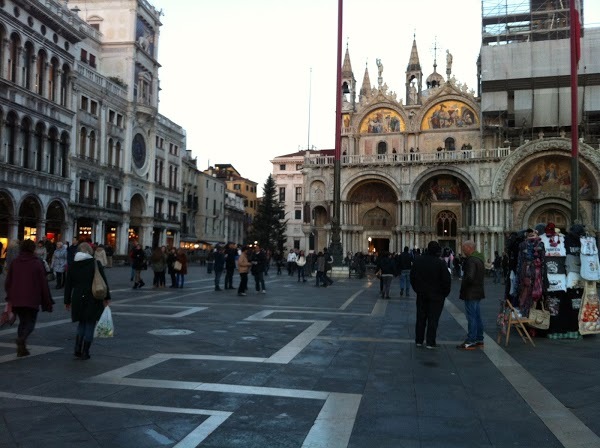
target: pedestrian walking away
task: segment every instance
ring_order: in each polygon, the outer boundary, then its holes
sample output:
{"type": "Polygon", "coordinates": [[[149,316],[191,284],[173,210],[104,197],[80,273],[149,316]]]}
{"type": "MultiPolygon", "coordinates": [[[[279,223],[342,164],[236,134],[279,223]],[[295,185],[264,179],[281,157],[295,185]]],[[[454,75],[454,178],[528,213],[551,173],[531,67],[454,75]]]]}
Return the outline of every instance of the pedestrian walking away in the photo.
{"type": "Polygon", "coordinates": [[[67,272],[64,294],[64,302],[66,310],[71,312],[71,320],[78,323],[76,334],[74,353],[75,358],[86,360],[90,359],[90,348],[93,341],[95,327],[105,307],[109,305],[111,298],[107,280],[101,263],[94,259],[92,247],[87,243],[80,243],[72,265],[67,272]],[[107,287],[107,293],[105,299],[101,300],[95,298],[92,294],[92,284],[96,268],[98,269],[107,287]]]}
{"type": "MultiPolygon", "coordinates": [[[[465,306],[465,310],[468,326],[468,331],[466,339],[463,343],[456,347],[465,350],[472,350],[478,347],[483,347],[484,343],[483,334],[484,330],[481,316],[480,301],[485,298],[484,287],[485,268],[483,255],[475,250],[476,246],[473,240],[468,240],[462,243],[462,250],[466,257],[463,267],[463,277],[460,290],[459,298],[464,301],[465,306]]],[[[498,253],[495,259],[499,258],[498,253]]],[[[497,269],[500,271],[501,267],[497,269]]]]}
{"type": "Polygon", "coordinates": [[[417,311],[415,330],[415,341],[417,346],[421,347],[425,341],[427,349],[433,349],[437,347],[436,341],[438,324],[443,308],[445,299],[451,291],[451,277],[446,263],[441,257],[442,249],[437,241],[431,241],[428,245],[426,253],[415,258],[410,275],[411,284],[416,293],[417,299],[416,303],[417,311]]]}
{"type": "Polygon", "coordinates": [[[20,245],[20,253],[13,259],[7,272],[7,277],[5,281],[6,300],[12,308],[12,312],[19,318],[16,343],[17,349],[17,357],[24,357],[30,354],[26,344],[28,338],[35,328],[38,313],[40,308],[47,312],[52,312],[54,302],[51,296],[44,266],[39,257],[35,255],[36,245],[32,240],[24,240],[20,245]]]}

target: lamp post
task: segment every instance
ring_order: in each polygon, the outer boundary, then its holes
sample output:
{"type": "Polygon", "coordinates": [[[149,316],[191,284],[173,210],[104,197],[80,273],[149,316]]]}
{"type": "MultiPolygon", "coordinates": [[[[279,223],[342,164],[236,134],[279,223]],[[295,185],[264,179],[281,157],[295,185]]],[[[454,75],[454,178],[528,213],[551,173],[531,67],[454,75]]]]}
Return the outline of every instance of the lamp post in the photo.
{"type": "Polygon", "coordinates": [[[337,53],[336,62],[337,66],[336,87],[336,106],[335,129],[334,168],[333,214],[331,220],[332,235],[329,252],[332,256],[334,261],[334,265],[340,266],[342,263],[342,252],[340,218],[341,200],[340,196],[341,172],[341,122],[342,100],[342,34],[343,0],[338,0],[338,24],[337,47],[337,53]]]}

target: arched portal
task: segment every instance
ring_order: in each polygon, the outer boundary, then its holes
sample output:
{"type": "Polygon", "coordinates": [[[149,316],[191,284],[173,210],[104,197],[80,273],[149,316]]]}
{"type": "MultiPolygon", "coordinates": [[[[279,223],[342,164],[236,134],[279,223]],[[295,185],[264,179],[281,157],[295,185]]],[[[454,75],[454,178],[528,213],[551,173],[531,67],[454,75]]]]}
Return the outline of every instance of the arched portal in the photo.
{"type": "Polygon", "coordinates": [[[9,238],[11,237],[10,224],[13,221],[15,212],[13,202],[10,197],[6,192],[0,191],[0,241],[5,249],[7,247],[9,238]]]}
{"type": "Polygon", "coordinates": [[[426,233],[423,243],[431,239],[437,239],[443,247],[449,247],[456,251],[462,242],[459,228],[474,225],[474,218],[471,214],[471,206],[472,194],[466,183],[456,176],[449,174],[440,174],[430,178],[423,183],[417,194],[418,205],[417,210],[417,221],[422,224],[422,228],[426,233]]]}
{"type": "Polygon", "coordinates": [[[356,230],[346,234],[347,250],[353,252],[370,250],[370,252],[395,251],[399,250],[399,242],[397,241],[395,229],[398,224],[398,194],[390,185],[381,180],[367,180],[358,184],[349,192],[345,207],[347,224],[356,230]]]}
{"type": "Polygon", "coordinates": [[[66,215],[64,207],[60,201],[52,201],[49,206],[46,213],[46,232],[45,237],[51,241],[55,242],[64,240],[63,236],[66,226],[65,217],[66,215]]]}
{"type": "Polygon", "coordinates": [[[137,242],[143,244],[142,237],[143,239],[142,226],[142,219],[144,215],[145,205],[145,201],[143,197],[139,194],[135,194],[130,201],[130,227],[128,233],[128,237],[130,242],[137,242]]]}
{"type": "Polygon", "coordinates": [[[19,217],[18,232],[18,240],[30,239],[35,241],[41,237],[38,233],[38,226],[41,215],[41,208],[39,202],[33,196],[29,196],[24,199],[19,208],[18,217],[19,217]]]}

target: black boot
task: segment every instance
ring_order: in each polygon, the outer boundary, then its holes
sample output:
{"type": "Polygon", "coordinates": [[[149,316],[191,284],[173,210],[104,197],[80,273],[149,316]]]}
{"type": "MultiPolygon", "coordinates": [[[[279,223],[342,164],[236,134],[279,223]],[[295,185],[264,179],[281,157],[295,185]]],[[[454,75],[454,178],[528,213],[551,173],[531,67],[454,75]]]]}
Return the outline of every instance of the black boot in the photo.
{"type": "Polygon", "coordinates": [[[29,354],[31,353],[27,350],[25,340],[21,338],[17,338],[16,340],[17,348],[17,357],[22,357],[31,355],[29,354]]]}
{"type": "Polygon", "coordinates": [[[90,355],[89,352],[92,341],[84,341],[83,344],[83,350],[81,358],[82,360],[86,360],[90,359],[90,355]]]}
{"type": "Polygon", "coordinates": [[[77,358],[81,358],[82,356],[82,351],[83,337],[78,335],[76,337],[74,352],[74,356],[77,358]]]}

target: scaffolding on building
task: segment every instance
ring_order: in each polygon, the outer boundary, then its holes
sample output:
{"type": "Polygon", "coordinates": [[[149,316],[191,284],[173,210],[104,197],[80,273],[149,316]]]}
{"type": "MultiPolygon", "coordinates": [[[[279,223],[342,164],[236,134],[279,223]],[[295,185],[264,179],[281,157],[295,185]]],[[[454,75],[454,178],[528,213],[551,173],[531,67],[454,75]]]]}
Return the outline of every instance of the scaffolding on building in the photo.
{"type": "MultiPolygon", "coordinates": [[[[563,39],[568,39],[570,31],[570,17],[569,0],[482,0],[482,45],[500,45],[515,42],[530,42],[563,39]]],[[[583,24],[583,17],[580,18],[583,24]]]]}

